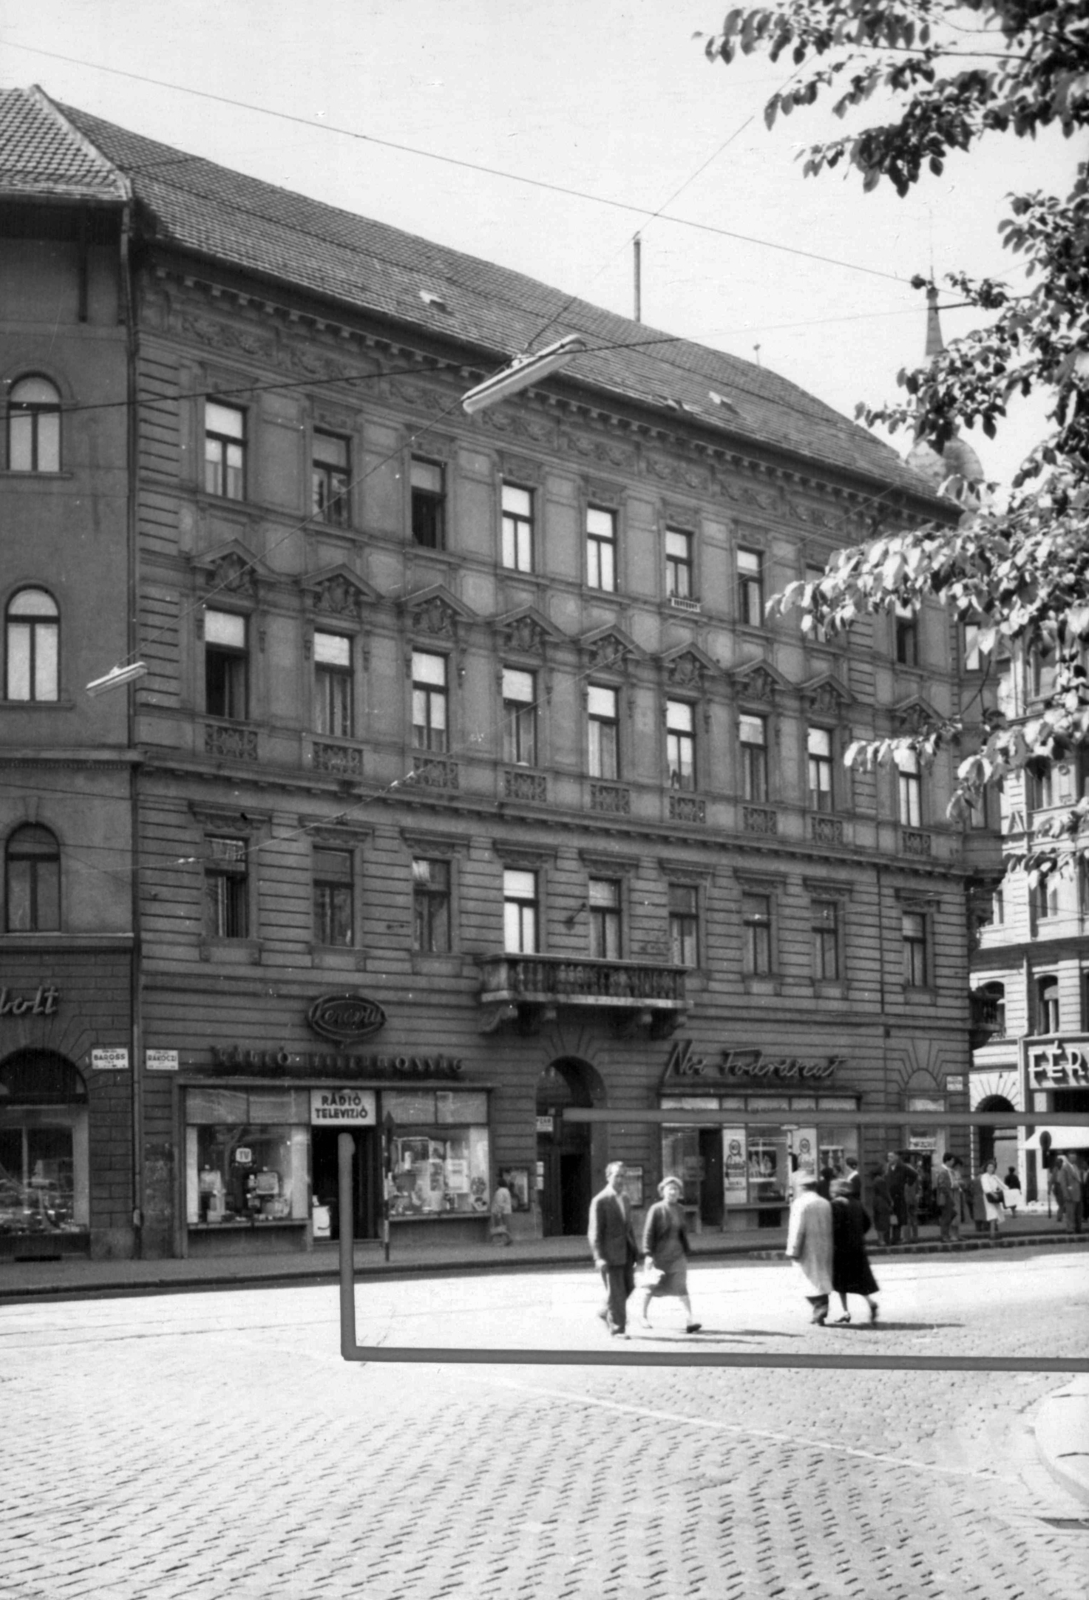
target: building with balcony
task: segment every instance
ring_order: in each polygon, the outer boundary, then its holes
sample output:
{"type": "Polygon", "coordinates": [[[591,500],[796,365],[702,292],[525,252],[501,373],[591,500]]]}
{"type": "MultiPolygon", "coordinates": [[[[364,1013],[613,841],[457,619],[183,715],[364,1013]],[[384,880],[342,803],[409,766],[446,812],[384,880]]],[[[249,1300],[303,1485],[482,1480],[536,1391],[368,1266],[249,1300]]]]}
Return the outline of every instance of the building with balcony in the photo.
{"type": "MultiPolygon", "coordinates": [[[[81,197],[58,271],[76,308],[65,344],[25,305],[3,331],[9,439],[2,493],[21,497],[20,553],[0,596],[16,629],[46,624],[19,596],[41,590],[74,640],[61,674],[78,723],[115,777],[98,902],[70,899],[83,868],[59,818],[92,828],[81,780],[43,780],[35,815],[5,782],[3,841],[16,862],[24,823],[53,829],[64,934],[116,922],[138,949],[125,1061],[97,1078],[89,1046],[116,1042],[86,1001],[66,1032],[23,1014],[17,1048],[55,1048],[88,1094],[115,1086],[115,1141],[128,1140],[144,1254],[306,1248],[336,1233],[336,1134],[356,1132],[356,1230],[376,1238],[384,1206],[401,1233],[482,1235],[497,1176],[509,1179],[522,1232],[581,1232],[606,1159],[626,1161],[638,1205],[666,1170],[679,1172],[700,1226],[781,1225],[793,1166],[914,1147],[926,1166],[946,1137],[912,1127],[912,1112],[968,1108],[968,899],[982,843],[946,819],[951,761],[847,772],[846,745],[960,708],[961,658],[943,609],[859,621],[848,641],[821,639],[764,610],[769,596],[874,530],[956,515],[896,454],[789,382],[726,354],[662,336],[519,275],[169,149],[30,91],[0,96],[9,131],[3,158],[25,191],[8,212],[15,239],[39,238],[55,178],[82,160],[113,185],[99,322],[79,322],[81,197]],[[88,532],[65,542],[66,590],[53,587],[42,537],[66,480],[20,468],[23,381],[40,375],[56,386],[58,427],[88,532]],[[582,334],[588,349],[543,383],[468,417],[460,397],[545,332],[582,334]],[[127,689],[87,703],[82,684],[136,658],[148,671],[127,689]],[[624,1123],[625,1111],[706,1111],[700,1124],[624,1123]],[[610,1124],[571,1122],[570,1107],[607,1108],[610,1124]],[[887,1126],[862,1133],[858,1110],[888,1112],[887,1126]],[[107,351],[116,357],[107,388],[95,387],[107,351]],[[110,518],[96,472],[118,490],[110,518]],[[108,876],[115,849],[132,869],[108,876]]],[[[6,726],[55,760],[69,724],[18,689],[0,707],[6,726]]],[[[8,900],[8,966],[37,947],[8,900]]],[[[12,271],[33,277],[37,258],[15,244],[12,271]]],[[[0,1084],[13,1057],[0,1038],[0,1084]]]]}

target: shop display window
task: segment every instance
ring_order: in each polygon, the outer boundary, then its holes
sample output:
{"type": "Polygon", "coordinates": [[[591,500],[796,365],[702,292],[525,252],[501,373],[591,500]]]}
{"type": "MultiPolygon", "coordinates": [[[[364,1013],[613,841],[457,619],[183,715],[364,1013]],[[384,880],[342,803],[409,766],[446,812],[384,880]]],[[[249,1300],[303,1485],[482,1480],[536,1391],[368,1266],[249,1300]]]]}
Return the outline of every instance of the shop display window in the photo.
{"type": "Polygon", "coordinates": [[[0,1234],[41,1235],[83,1232],[88,1225],[85,1180],[79,1194],[76,1181],[76,1154],[71,1126],[42,1125],[33,1111],[11,1114],[19,1120],[0,1124],[0,1234]]]}
{"type": "Polygon", "coordinates": [[[191,1226],[256,1226],[288,1222],[305,1222],[309,1215],[309,1098],[303,1090],[241,1091],[211,1087],[188,1092],[186,1116],[187,1220],[191,1226]]]}
{"type": "Polygon", "coordinates": [[[425,1091],[384,1091],[382,1099],[382,1118],[393,1116],[394,1130],[390,1142],[389,1201],[391,1217],[486,1214],[490,1204],[490,1146],[487,1122],[487,1097],[483,1092],[425,1091]]]}

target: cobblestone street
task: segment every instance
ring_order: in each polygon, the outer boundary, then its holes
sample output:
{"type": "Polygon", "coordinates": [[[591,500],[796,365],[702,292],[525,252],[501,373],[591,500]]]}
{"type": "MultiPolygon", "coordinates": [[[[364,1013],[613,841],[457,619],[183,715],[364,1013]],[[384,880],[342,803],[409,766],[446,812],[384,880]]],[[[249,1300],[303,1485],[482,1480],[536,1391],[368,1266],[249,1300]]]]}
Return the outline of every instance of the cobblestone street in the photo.
{"type": "MultiPolygon", "coordinates": [[[[350,1595],[380,1600],[509,1600],[517,1596],[651,1600],[980,1596],[982,1600],[1082,1600],[1089,1577],[1089,1512],[1052,1483],[1036,1462],[1031,1427],[1036,1405],[1063,1381],[1053,1375],[361,1365],[339,1359],[336,1289],[316,1286],[1,1307],[3,1446],[0,1595],[26,1600],[268,1600],[350,1595]]],[[[1085,1355],[1089,1284],[1084,1255],[1054,1252],[1001,1257],[922,1258],[880,1264],[882,1319],[877,1327],[811,1329],[788,1268],[774,1264],[697,1266],[691,1278],[700,1335],[685,1338],[679,1307],[657,1304],[653,1335],[637,1335],[630,1347],[888,1352],[940,1355],[1085,1355]]],[[[598,1283],[588,1270],[362,1283],[357,1300],[359,1342],[601,1348],[598,1283]]]]}

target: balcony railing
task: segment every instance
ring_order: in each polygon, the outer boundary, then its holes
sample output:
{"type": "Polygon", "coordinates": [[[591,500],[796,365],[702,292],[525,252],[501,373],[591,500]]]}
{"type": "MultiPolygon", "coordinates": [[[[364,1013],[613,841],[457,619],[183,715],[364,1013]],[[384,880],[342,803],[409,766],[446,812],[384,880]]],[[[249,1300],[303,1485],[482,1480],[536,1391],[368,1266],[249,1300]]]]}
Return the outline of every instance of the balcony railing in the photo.
{"type": "Polygon", "coordinates": [[[243,762],[256,762],[258,758],[258,729],[227,721],[219,722],[205,722],[204,733],[205,754],[215,758],[243,762]]]}
{"type": "Polygon", "coordinates": [[[684,1016],[686,1005],[685,981],[686,969],[674,966],[607,960],[583,960],[528,954],[507,954],[484,959],[480,1001],[489,1016],[489,1027],[516,1016],[531,1018],[539,1010],[553,1011],[562,1006],[604,1008],[669,1032],[684,1016]]]}
{"type": "Polygon", "coordinates": [[[970,993],[970,1048],[977,1049],[990,1042],[1004,1039],[1006,1035],[1005,1014],[1005,1001],[978,991],[970,993]]]}

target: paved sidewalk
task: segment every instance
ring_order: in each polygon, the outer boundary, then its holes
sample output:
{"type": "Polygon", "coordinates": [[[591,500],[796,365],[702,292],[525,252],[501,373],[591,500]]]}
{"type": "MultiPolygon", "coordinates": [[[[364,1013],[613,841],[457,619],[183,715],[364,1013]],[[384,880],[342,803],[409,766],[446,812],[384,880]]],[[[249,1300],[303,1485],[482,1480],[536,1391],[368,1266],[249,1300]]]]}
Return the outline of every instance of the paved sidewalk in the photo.
{"type": "MultiPolygon", "coordinates": [[[[53,1261],[0,1259],[0,1303],[45,1298],[189,1291],[333,1279],[339,1271],[339,1247],[322,1243],[309,1252],[153,1260],[64,1258],[53,1261]]],[[[382,1246],[372,1241],[355,1245],[356,1273],[402,1276],[421,1274],[437,1276],[466,1272],[550,1269],[589,1264],[586,1240],[578,1236],[517,1240],[508,1248],[486,1242],[420,1246],[395,1240],[387,1263],[382,1246]]],[[[876,1257],[1089,1244],[1089,1231],[1074,1237],[1045,1216],[1021,1213],[1004,1224],[997,1238],[965,1231],[959,1242],[941,1243],[935,1226],[923,1226],[919,1243],[887,1247],[871,1242],[868,1253],[876,1257]]],[[[690,1236],[694,1255],[700,1258],[744,1258],[769,1261],[782,1260],[786,1230],[755,1229],[728,1233],[708,1231],[690,1236]]]]}

